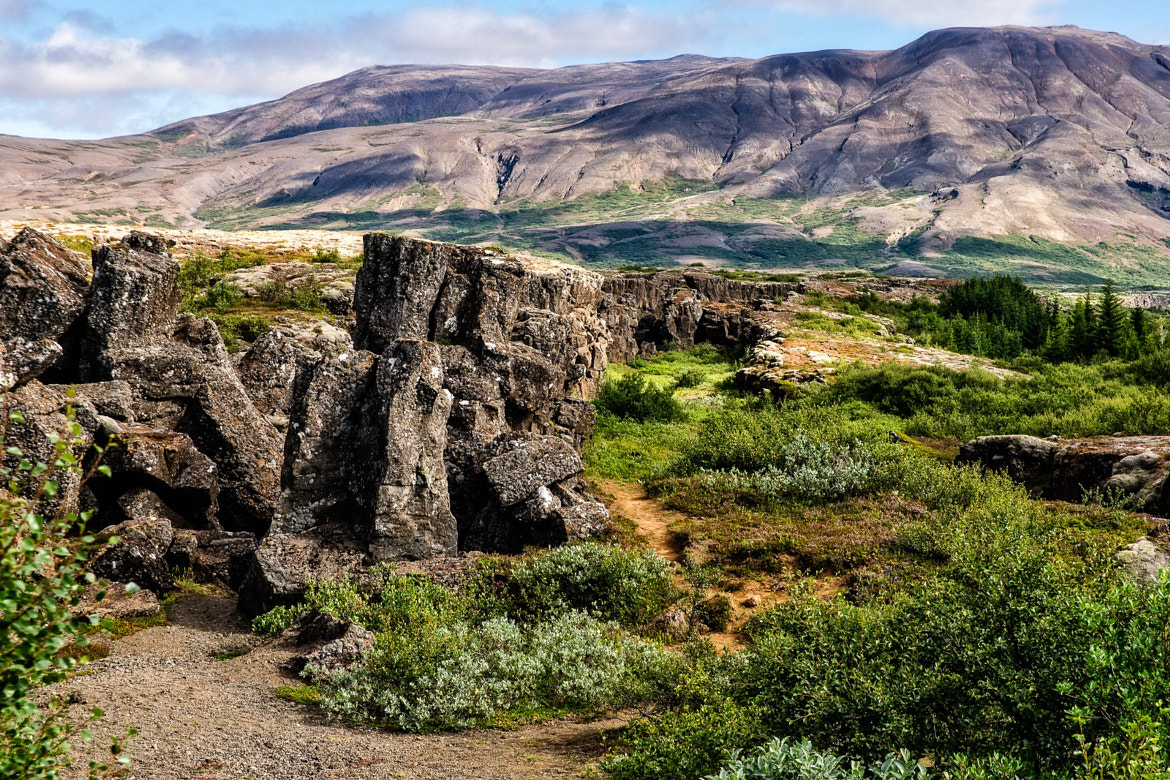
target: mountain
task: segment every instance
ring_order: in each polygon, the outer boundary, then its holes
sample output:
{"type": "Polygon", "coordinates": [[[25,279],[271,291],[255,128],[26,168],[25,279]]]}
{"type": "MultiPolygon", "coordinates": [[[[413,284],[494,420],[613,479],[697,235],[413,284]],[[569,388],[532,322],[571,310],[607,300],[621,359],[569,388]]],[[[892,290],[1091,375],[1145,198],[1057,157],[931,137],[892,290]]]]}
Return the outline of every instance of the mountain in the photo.
{"type": "Polygon", "coordinates": [[[550,70],[485,67],[371,67],[263,104],[181,122],[138,136],[83,143],[0,137],[0,218],[118,221],[185,227],[203,223],[226,228],[294,226],[404,230],[440,238],[498,243],[605,264],[726,264],[769,269],[832,265],[928,274],[1004,270],[1038,281],[1084,285],[1109,277],[1128,285],[1170,286],[1170,47],[1142,45],[1120,35],[1072,28],[955,28],[933,32],[893,52],[823,51],[746,60],[685,56],[659,61],[583,65],[550,70]]]}

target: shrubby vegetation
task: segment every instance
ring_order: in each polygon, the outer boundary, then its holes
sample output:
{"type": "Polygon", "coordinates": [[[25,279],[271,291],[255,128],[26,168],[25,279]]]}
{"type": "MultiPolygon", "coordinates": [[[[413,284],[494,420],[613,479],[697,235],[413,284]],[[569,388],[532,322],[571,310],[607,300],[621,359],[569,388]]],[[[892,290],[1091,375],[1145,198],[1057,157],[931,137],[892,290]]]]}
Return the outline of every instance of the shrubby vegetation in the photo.
{"type": "MultiPolygon", "coordinates": [[[[376,643],[358,667],[321,678],[321,705],[342,717],[411,731],[460,728],[575,711],[591,711],[657,698],[677,663],[652,640],[638,636],[677,599],[667,562],[651,553],[637,553],[601,543],[565,546],[519,559],[484,559],[459,593],[452,593],[421,578],[396,574],[392,567],[376,567],[366,579],[311,583],[303,605],[278,608],[254,620],[255,630],[271,634],[287,628],[300,613],[315,609],[362,625],[377,633],[376,643]]],[[[309,667],[310,677],[321,672],[309,667]]]]}
{"type": "Polygon", "coordinates": [[[1030,431],[1041,435],[1163,431],[1165,353],[1155,352],[1134,361],[1052,365],[1033,358],[1029,378],[1002,380],[990,374],[893,366],[850,368],[832,388],[777,404],[732,400],[691,420],[692,430],[644,476],[668,506],[689,515],[678,529],[728,572],[778,572],[793,562],[806,573],[843,576],[844,595],[828,600],[804,577],[790,581],[787,601],[755,617],[745,629],[746,649],[734,655],[684,654],[687,664],[662,712],[632,725],[605,766],[615,778],[782,777],[865,777],[901,749],[932,764],[912,772],[931,777],[1161,777],[1170,774],[1163,748],[1169,735],[1163,704],[1170,696],[1170,656],[1164,638],[1170,607],[1170,580],[1144,590],[1122,581],[1109,562],[1112,551],[1148,530],[1148,520],[1114,509],[1040,504],[1002,477],[948,464],[944,453],[909,441],[905,434],[964,438],[981,433],[1030,431]],[[730,760],[731,753],[774,740],[761,754],[730,760]]]}
{"type": "MultiPolygon", "coordinates": [[[[79,663],[74,653],[63,652],[68,647],[85,647],[85,635],[97,625],[97,617],[76,617],[71,612],[94,577],[85,571],[85,548],[94,538],[83,535],[73,543],[66,542],[67,535],[85,527],[89,514],[46,516],[43,509],[56,496],[61,473],[80,470],[72,449],[81,432],[70,413],[65,430],[55,439],[52,463],[31,462],[15,447],[4,447],[9,425],[24,423],[22,416],[11,411],[0,392],[0,513],[0,777],[54,779],[69,765],[70,737],[92,738],[88,731],[78,731],[62,718],[66,705],[56,700],[39,708],[33,697],[35,688],[61,680],[79,663]]],[[[130,761],[122,754],[123,739],[114,738],[111,749],[115,767],[91,761],[88,774],[92,779],[120,769],[130,761]]],[[[101,710],[93,709],[91,719],[100,718],[101,710]]]]}
{"type": "Polygon", "coordinates": [[[616,418],[630,420],[641,423],[650,422],[666,423],[681,420],[684,416],[681,406],[670,390],[657,387],[640,374],[633,373],[619,379],[611,380],[604,383],[595,401],[597,409],[616,418]]]}

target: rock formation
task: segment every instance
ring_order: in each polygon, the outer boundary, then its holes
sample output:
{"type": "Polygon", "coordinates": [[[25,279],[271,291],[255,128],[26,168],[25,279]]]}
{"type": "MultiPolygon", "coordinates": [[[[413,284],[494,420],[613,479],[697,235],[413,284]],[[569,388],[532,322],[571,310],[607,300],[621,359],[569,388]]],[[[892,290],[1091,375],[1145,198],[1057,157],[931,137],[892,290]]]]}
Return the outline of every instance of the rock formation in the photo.
{"type": "Polygon", "coordinates": [[[0,370],[9,389],[4,402],[23,414],[4,442],[44,461],[52,457],[52,435],[65,429],[70,408],[79,432],[74,447],[87,467],[94,464],[93,444],[110,445],[102,458],[112,473],[88,481],[66,474],[52,511],[94,510],[90,528],[123,540],[99,552],[91,565],[101,576],[164,591],[173,586],[172,568],[183,568],[239,591],[241,609],[252,614],[299,597],[310,578],[327,578],[383,561],[453,561],[465,551],[518,552],[528,545],[554,545],[599,534],[608,528],[608,511],[584,489],[580,449],[593,427],[592,396],[609,361],[704,339],[727,344],[749,333],[751,307],[791,291],[793,286],[741,284],[699,273],[600,275],[579,269],[525,263],[496,251],[373,234],[365,238],[365,261],[355,283],[353,337],[332,325],[278,325],[257,339],[243,356],[231,357],[212,321],[179,312],[178,268],[161,239],[141,233],[93,249],[93,283],[87,283],[85,267],[69,250],[30,230],[0,249],[0,311],[0,370]],[[50,385],[36,379],[38,372],[72,384],[50,385]]]}
{"type": "Polygon", "coordinates": [[[1170,515],[1170,455],[1170,436],[1116,436],[1075,440],[1045,439],[1022,435],[982,436],[964,445],[957,459],[957,463],[978,463],[986,467],[1004,471],[1014,480],[1025,485],[1042,497],[1059,500],[1081,501],[1087,491],[1097,491],[1103,496],[1129,500],[1138,510],[1164,517],[1170,515]]]}

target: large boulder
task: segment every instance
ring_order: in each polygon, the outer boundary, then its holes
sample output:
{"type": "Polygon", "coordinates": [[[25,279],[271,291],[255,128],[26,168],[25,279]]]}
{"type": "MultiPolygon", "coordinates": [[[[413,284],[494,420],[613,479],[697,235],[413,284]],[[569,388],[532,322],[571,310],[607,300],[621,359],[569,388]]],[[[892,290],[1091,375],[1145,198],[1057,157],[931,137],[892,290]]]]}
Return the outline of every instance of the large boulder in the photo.
{"type": "Polygon", "coordinates": [[[189,436],[171,431],[159,430],[132,423],[123,423],[109,438],[115,443],[102,454],[102,464],[110,469],[109,476],[95,475],[88,484],[102,508],[95,520],[98,527],[132,518],[135,514],[126,507],[137,508],[144,489],[165,507],[151,509],[155,514],[164,515],[177,527],[202,530],[219,530],[217,516],[219,489],[218,468],[212,460],[198,450],[189,436]]]}
{"type": "Polygon", "coordinates": [[[87,268],[76,254],[51,237],[26,227],[0,249],[0,390],[9,389],[38,377],[55,365],[62,363],[67,348],[75,358],[77,324],[86,307],[86,292],[89,286],[87,268]]]}
{"type": "Polygon", "coordinates": [[[381,357],[362,351],[342,353],[306,369],[297,379],[298,397],[291,410],[280,505],[273,531],[280,533],[302,533],[322,524],[344,523],[354,526],[356,535],[367,541],[370,554],[377,560],[414,559],[454,553],[457,542],[457,527],[450,511],[444,455],[452,394],[445,389],[440,348],[434,343],[404,340],[393,343],[381,357]]]}
{"type": "Polygon", "coordinates": [[[956,464],[977,463],[986,468],[1004,472],[1012,479],[1042,494],[1050,494],[1055,455],[1060,448],[1056,442],[1026,435],[995,435],[976,438],[962,446],[956,460],[956,464]]]}
{"type": "Polygon", "coordinates": [[[154,425],[186,434],[218,468],[219,496],[219,520],[224,529],[262,534],[268,530],[279,495],[279,475],[284,439],[270,421],[255,408],[237,376],[218,330],[211,321],[184,314],[174,322],[168,339],[157,341],[151,346],[125,347],[105,352],[112,378],[128,381],[134,389],[137,409],[154,425]]]}
{"type": "Polygon", "coordinates": [[[502,506],[509,507],[533,496],[539,488],[558,483],[580,474],[583,469],[583,463],[579,453],[563,440],[557,437],[533,437],[510,442],[504,452],[484,463],[484,470],[495,496],[502,506]]]}
{"type": "Polygon", "coordinates": [[[127,521],[108,528],[97,537],[99,541],[117,536],[117,542],[108,545],[88,562],[88,569],[100,578],[117,582],[132,582],[155,593],[163,593],[174,588],[174,579],[165,557],[173,539],[174,533],[169,521],[162,517],[148,516],[127,521]]]}
{"type": "Polygon", "coordinates": [[[0,340],[0,392],[16,388],[43,375],[48,370],[61,361],[64,351],[57,342],[47,339],[33,341],[21,339],[13,339],[5,343],[0,340]]]}
{"type": "Polygon", "coordinates": [[[1138,509],[1160,517],[1170,515],[1170,436],[1099,437],[1075,440],[1039,439],[1028,436],[989,436],[976,439],[961,448],[957,462],[972,462],[1003,471],[1045,498],[1070,501],[1082,501],[1087,493],[1094,492],[1105,498],[1128,499],[1138,509]]]}
{"type": "Polygon", "coordinates": [[[447,421],[454,396],[445,388],[441,354],[436,343],[403,340],[394,343],[380,358],[374,380],[374,387],[378,404],[374,409],[380,447],[374,452],[376,466],[369,474],[378,478],[373,491],[374,498],[370,552],[375,561],[437,557],[454,553],[458,542],[457,525],[450,509],[444,455],[447,421]]]}
{"type": "Polygon", "coordinates": [[[334,355],[352,349],[352,340],[347,332],[324,322],[318,321],[308,325],[278,324],[259,336],[235,366],[242,384],[257,409],[272,420],[285,424],[293,401],[294,382],[298,367],[313,363],[322,357],[334,355]]]}
{"type": "Polygon", "coordinates": [[[0,253],[0,340],[7,341],[17,339],[33,341],[44,338],[56,340],[65,335],[84,311],[86,303],[86,291],[89,286],[87,269],[76,254],[51,237],[30,228],[25,228],[12,239],[0,253]]]}
{"type": "MultiPolygon", "coordinates": [[[[58,448],[62,447],[81,464],[94,444],[99,424],[92,408],[63,392],[34,380],[0,397],[0,413],[10,416],[0,428],[4,435],[3,447],[0,451],[0,466],[13,471],[4,483],[15,482],[22,493],[30,496],[37,491],[43,477],[18,468],[20,462],[53,464],[61,453],[58,448]]],[[[48,517],[80,512],[81,506],[82,476],[78,470],[63,467],[51,469],[47,476],[57,483],[56,493],[39,500],[39,510],[48,517]]]]}
{"type": "Polygon", "coordinates": [[[1126,546],[1114,554],[1114,561],[1120,566],[1126,577],[1140,585],[1149,585],[1156,581],[1166,570],[1170,569],[1170,553],[1165,546],[1152,539],[1144,537],[1136,542],[1126,546]]]}
{"type": "Polygon", "coordinates": [[[84,381],[108,380],[113,369],[110,352],[122,348],[133,347],[168,338],[181,301],[178,286],[179,265],[170,257],[165,240],[145,233],[133,232],[116,244],[105,244],[95,247],[92,253],[94,273],[91,287],[81,357],[81,374],[84,381]]]}
{"type": "Polygon", "coordinates": [[[307,533],[273,533],[264,538],[252,557],[249,569],[239,589],[239,610],[249,616],[260,614],[277,606],[293,604],[303,598],[309,579],[326,580],[357,573],[369,563],[366,546],[346,523],[318,527],[307,533]]]}

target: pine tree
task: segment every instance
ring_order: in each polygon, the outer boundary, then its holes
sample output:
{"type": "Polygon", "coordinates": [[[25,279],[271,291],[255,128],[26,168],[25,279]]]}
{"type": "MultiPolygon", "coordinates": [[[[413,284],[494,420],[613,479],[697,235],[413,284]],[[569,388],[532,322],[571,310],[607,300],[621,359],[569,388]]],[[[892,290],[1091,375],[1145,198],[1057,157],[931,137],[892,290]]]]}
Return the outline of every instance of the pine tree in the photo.
{"type": "Polygon", "coordinates": [[[1070,350],[1070,357],[1074,359],[1091,359],[1096,352],[1095,333],[1096,327],[1091,294],[1086,292],[1085,296],[1077,301],[1073,309],[1069,324],[1070,334],[1069,342],[1070,350]]]}
{"type": "Polygon", "coordinates": [[[1069,322],[1069,318],[1057,309],[1054,316],[1050,320],[1046,341],[1041,350],[1041,355],[1046,361],[1054,363],[1066,362],[1072,359],[1070,343],[1071,336],[1069,322]]]}
{"type": "Polygon", "coordinates": [[[1116,294],[1111,279],[1104,286],[1096,320],[1097,349],[1106,351],[1111,357],[1117,357],[1125,351],[1130,323],[1120,299],[1116,294]]]}

